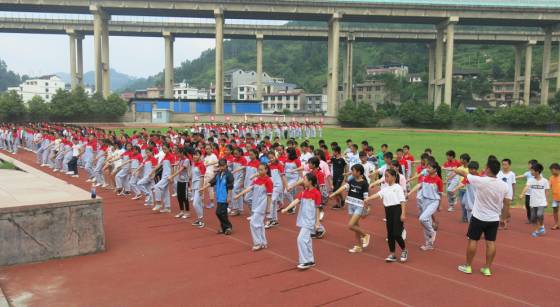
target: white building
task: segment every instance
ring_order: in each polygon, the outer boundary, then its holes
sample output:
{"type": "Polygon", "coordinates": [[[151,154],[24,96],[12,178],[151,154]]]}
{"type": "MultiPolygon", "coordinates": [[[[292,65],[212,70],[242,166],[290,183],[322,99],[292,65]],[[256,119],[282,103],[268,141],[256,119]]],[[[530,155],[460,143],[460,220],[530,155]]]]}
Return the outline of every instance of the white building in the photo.
{"type": "Polygon", "coordinates": [[[204,89],[200,89],[192,87],[190,87],[188,83],[183,82],[181,83],[175,83],[173,91],[174,99],[208,99],[208,92],[204,89]]]}
{"type": "MultiPolygon", "coordinates": [[[[224,97],[226,100],[233,99],[239,99],[240,95],[239,91],[240,87],[245,87],[248,85],[256,85],[257,77],[257,73],[254,71],[245,71],[241,69],[233,69],[225,72],[224,75],[224,97]]],[[[262,72],[262,78],[263,86],[266,86],[266,84],[284,84],[284,79],[280,78],[276,78],[269,76],[266,72],[262,72]]],[[[266,92],[265,88],[262,90],[266,92]]]]}
{"type": "Polygon", "coordinates": [[[269,114],[277,112],[282,112],[285,110],[292,112],[301,112],[304,103],[305,97],[305,93],[302,91],[294,91],[292,92],[284,92],[264,94],[262,104],[262,112],[266,114],[267,113],[269,114]]]}
{"type": "Polygon", "coordinates": [[[18,87],[14,87],[8,88],[8,91],[16,91],[22,98],[24,102],[30,101],[33,97],[37,96],[41,97],[44,101],[49,102],[51,101],[53,95],[60,89],[65,90],[65,83],[58,76],[54,75],[47,75],[38,78],[32,79],[27,80],[18,87]]]}
{"type": "Polygon", "coordinates": [[[241,100],[256,100],[257,94],[257,86],[255,85],[240,85],[237,90],[237,97],[234,97],[234,99],[241,100]]]}
{"type": "Polygon", "coordinates": [[[305,94],[304,97],[304,104],[302,110],[307,113],[325,113],[327,110],[327,95],[325,94],[305,94]]]}
{"type": "Polygon", "coordinates": [[[369,67],[366,68],[366,74],[369,76],[373,76],[383,74],[393,74],[398,77],[405,77],[409,74],[409,70],[408,66],[401,64],[387,64],[385,65],[380,65],[369,67]]]}

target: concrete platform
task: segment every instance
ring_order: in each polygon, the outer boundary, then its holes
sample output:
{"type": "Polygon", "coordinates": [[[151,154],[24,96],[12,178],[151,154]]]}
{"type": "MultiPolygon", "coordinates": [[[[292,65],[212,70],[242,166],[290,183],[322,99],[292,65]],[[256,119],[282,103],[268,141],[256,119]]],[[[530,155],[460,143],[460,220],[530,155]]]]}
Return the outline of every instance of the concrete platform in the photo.
{"type": "Polygon", "coordinates": [[[99,252],[105,250],[105,238],[103,226],[103,211],[101,199],[91,199],[89,193],[66,182],[16,160],[5,154],[0,153],[0,159],[11,162],[21,170],[0,170],[0,247],[0,265],[10,265],[99,252]]]}

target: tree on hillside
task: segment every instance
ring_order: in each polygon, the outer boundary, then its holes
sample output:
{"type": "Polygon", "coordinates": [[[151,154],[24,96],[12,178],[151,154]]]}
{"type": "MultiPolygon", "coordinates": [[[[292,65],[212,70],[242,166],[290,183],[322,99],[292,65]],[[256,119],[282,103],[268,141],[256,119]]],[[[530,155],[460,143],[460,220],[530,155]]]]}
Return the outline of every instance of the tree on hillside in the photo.
{"type": "Polygon", "coordinates": [[[19,75],[13,72],[8,70],[7,65],[4,61],[0,59],[0,92],[4,91],[9,87],[17,86],[21,83],[21,79],[19,75]]]}
{"type": "Polygon", "coordinates": [[[25,119],[27,110],[20,95],[19,95],[14,91],[10,91],[0,95],[0,121],[4,121],[15,122],[21,121],[25,119]]]}

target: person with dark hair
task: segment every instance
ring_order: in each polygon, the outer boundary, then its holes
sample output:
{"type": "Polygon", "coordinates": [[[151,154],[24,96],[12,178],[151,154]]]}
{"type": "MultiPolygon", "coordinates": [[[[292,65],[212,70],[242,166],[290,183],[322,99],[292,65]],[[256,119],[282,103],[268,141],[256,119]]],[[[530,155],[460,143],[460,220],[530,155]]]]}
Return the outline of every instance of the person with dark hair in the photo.
{"type": "Polygon", "coordinates": [[[201,189],[206,181],[206,172],[207,170],[200,150],[195,150],[192,155],[191,180],[191,186],[192,204],[197,216],[195,221],[191,225],[196,227],[201,228],[205,227],[204,216],[203,193],[201,189]]]}
{"type": "Polygon", "coordinates": [[[369,245],[371,236],[361,229],[359,222],[361,218],[366,216],[369,210],[364,201],[368,196],[369,186],[364,176],[364,169],[361,164],[357,164],[351,167],[352,177],[348,182],[330,195],[329,199],[333,198],[344,191],[348,192],[346,199],[346,203],[348,206],[348,211],[350,218],[348,225],[349,229],[355,233],[355,245],[348,251],[351,253],[360,253],[369,245]]]}
{"type": "MultiPolygon", "coordinates": [[[[377,155],[378,165],[378,169],[382,168],[385,164],[386,163],[385,158],[385,153],[388,152],[389,146],[386,144],[382,144],[380,148],[380,152],[377,155]]],[[[392,153],[391,156],[390,160],[392,160],[392,153]]]]}
{"type": "Polygon", "coordinates": [[[530,190],[530,202],[532,223],[536,225],[536,229],[530,234],[534,237],[542,236],[546,233],[544,225],[544,211],[548,204],[547,194],[550,188],[548,180],[541,175],[544,168],[539,162],[532,165],[531,174],[533,177],[528,180],[524,189],[519,198],[522,199],[527,191],[530,190]]]}
{"type": "Polygon", "coordinates": [[[220,229],[217,234],[232,235],[232,225],[228,218],[228,204],[230,204],[234,181],[233,175],[228,169],[228,164],[227,160],[222,158],[218,162],[216,176],[207,183],[200,190],[203,191],[209,187],[215,187],[217,203],[216,214],[220,222],[220,229]]]}
{"type": "MultiPolygon", "coordinates": [[[[302,176],[302,172],[299,170],[302,165],[300,160],[298,158],[294,147],[290,147],[286,149],[287,154],[287,158],[284,166],[286,174],[286,178],[288,185],[294,184],[299,181],[302,176]]],[[[286,191],[285,196],[289,204],[295,199],[295,189],[290,191],[286,191]]],[[[295,207],[288,213],[292,214],[295,213],[295,207]]]]}
{"type": "Polygon", "coordinates": [[[279,225],[277,211],[281,208],[283,201],[283,192],[288,186],[285,174],[285,170],[282,164],[276,157],[274,152],[268,152],[268,160],[270,161],[268,164],[270,169],[273,186],[272,199],[272,203],[270,211],[267,216],[268,220],[265,226],[266,229],[268,229],[279,225]]]}
{"type": "Polygon", "coordinates": [[[177,178],[176,185],[177,195],[177,199],[179,204],[180,212],[174,217],[179,218],[189,218],[190,216],[189,210],[190,211],[188,199],[188,191],[187,187],[190,180],[191,170],[191,163],[188,154],[187,148],[183,148],[180,152],[179,163],[178,161],[177,169],[174,173],[169,176],[168,180],[170,183],[173,182],[174,178],[177,178]]]}
{"type": "MultiPolygon", "coordinates": [[[[465,188],[465,192],[461,200],[462,205],[466,211],[467,215],[467,221],[470,222],[472,215],[472,210],[474,203],[475,193],[475,189],[473,185],[470,185],[466,177],[464,177],[460,185],[455,188],[455,191],[465,188]]],[[[479,175],[479,163],[475,161],[470,161],[467,166],[469,174],[477,176],[479,175]]]]}
{"type": "Polygon", "coordinates": [[[321,194],[317,188],[317,178],[311,173],[307,173],[303,179],[303,185],[304,189],[291,204],[282,210],[282,213],[286,213],[292,208],[298,205],[300,205],[296,222],[296,226],[300,227],[300,231],[297,240],[299,259],[298,269],[305,270],[315,266],[315,259],[313,253],[311,234],[320,228],[319,212],[319,208],[321,205],[321,194]]]}
{"type": "Polygon", "coordinates": [[[556,163],[552,163],[549,168],[551,172],[551,176],[549,179],[550,188],[552,193],[552,201],[551,205],[553,210],[554,225],[550,228],[553,230],[557,230],[560,228],[558,212],[559,212],[560,200],[560,164],[556,163]]]}
{"type": "Polygon", "coordinates": [[[419,203],[419,221],[423,227],[425,243],[420,248],[421,250],[426,251],[433,250],[437,233],[435,229],[434,230],[433,216],[438,209],[440,205],[443,192],[443,182],[437,173],[437,163],[431,160],[428,164],[426,169],[427,173],[422,179],[408,194],[409,196],[416,191],[421,195],[416,199],[421,199],[421,203],[419,203]]]}
{"type": "MultiPolygon", "coordinates": [[[[464,223],[468,223],[467,210],[465,206],[462,201],[463,198],[466,191],[464,187],[464,185],[462,185],[462,178],[458,178],[458,183],[454,189],[452,189],[452,191],[456,196],[457,194],[457,201],[459,202],[461,209],[462,217],[461,221],[464,223]]],[[[470,155],[466,153],[462,153],[464,154],[461,154],[459,160],[461,164],[458,168],[462,169],[468,172],[468,165],[471,159],[470,155]]]]}
{"type": "MultiPolygon", "coordinates": [[[[333,155],[330,161],[332,166],[332,170],[333,190],[334,191],[338,190],[342,185],[344,181],[345,175],[344,175],[348,170],[348,166],[345,159],[342,156],[341,149],[337,144],[333,148],[333,155]]],[[[339,209],[343,207],[344,203],[344,199],[341,195],[337,195],[335,199],[335,203],[332,208],[335,209],[339,209]]]]}
{"type": "Polygon", "coordinates": [[[267,209],[271,207],[272,194],[273,190],[273,183],[270,177],[270,170],[267,164],[260,164],[258,167],[258,171],[257,176],[248,187],[235,196],[234,199],[237,200],[247,193],[252,192],[251,195],[252,198],[251,203],[252,204],[251,211],[250,228],[253,241],[253,251],[258,251],[267,248],[268,243],[265,234],[265,226],[264,222],[267,209]]]}
{"type": "Polygon", "coordinates": [[[468,240],[466,258],[466,263],[458,266],[458,270],[467,274],[472,274],[472,263],[476,253],[478,243],[483,233],[486,243],[486,263],[479,271],[485,276],[492,276],[491,267],[495,257],[496,249],[495,243],[501,217],[508,216],[509,206],[505,205],[510,202],[508,185],[504,182],[496,177],[500,170],[500,161],[491,159],[487,161],[485,176],[477,176],[469,174],[463,170],[455,168],[454,172],[459,176],[466,177],[468,181],[475,189],[475,195],[472,215],[467,234],[468,240]]]}
{"type": "Polygon", "coordinates": [[[443,165],[442,170],[445,170],[446,177],[445,178],[446,184],[446,188],[448,204],[448,212],[454,212],[455,208],[457,197],[456,193],[451,192],[460,184],[460,179],[453,173],[453,169],[458,168],[456,167],[461,167],[461,162],[455,159],[456,155],[455,151],[450,150],[446,152],[447,161],[443,165]]]}
{"type": "Polygon", "coordinates": [[[401,249],[400,261],[405,263],[408,259],[408,253],[403,236],[404,225],[403,224],[406,218],[406,200],[404,191],[401,186],[396,182],[397,172],[394,168],[390,168],[385,171],[384,175],[387,185],[377,193],[368,197],[363,201],[367,202],[378,198],[382,199],[385,211],[386,217],[387,240],[390,253],[384,260],[389,263],[398,261],[396,255],[395,257],[396,245],[397,243],[401,249]]]}
{"type": "MultiPolygon", "coordinates": [[[[538,163],[538,161],[534,159],[532,159],[528,161],[528,171],[527,171],[521,175],[517,176],[516,175],[516,179],[520,179],[525,178],[527,183],[530,179],[534,178],[531,171],[533,166],[533,165],[538,163]]],[[[527,224],[531,224],[532,222],[531,212],[530,201],[530,189],[528,189],[525,193],[525,204],[527,219],[527,224]]]]}
{"type": "MultiPolygon", "coordinates": [[[[506,158],[501,161],[502,168],[498,174],[497,178],[507,183],[510,189],[511,193],[510,197],[512,198],[512,203],[509,205],[513,206],[514,199],[513,194],[515,191],[516,181],[516,177],[515,173],[511,170],[511,166],[512,160],[506,158]]],[[[510,221],[510,216],[503,218],[504,223],[503,225],[503,229],[507,229],[510,221]]]]}
{"type": "Polygon", "coordinates": [[[158,170],[158,167],[162,169],[161,179],[157,182],[153,188],[154,189],[155,203],[156,204],[152,210],[157,212],[159,210],[160,213],[171,213],[171,203],[169,190],[169,186],[170,182],[168,180],[171,175],[172,166],[175,162],[175,156],[170,152],[169,145],[165,144],[162,148],[164,155],[162,160],[159,165],[153,172],[158,170]]]}

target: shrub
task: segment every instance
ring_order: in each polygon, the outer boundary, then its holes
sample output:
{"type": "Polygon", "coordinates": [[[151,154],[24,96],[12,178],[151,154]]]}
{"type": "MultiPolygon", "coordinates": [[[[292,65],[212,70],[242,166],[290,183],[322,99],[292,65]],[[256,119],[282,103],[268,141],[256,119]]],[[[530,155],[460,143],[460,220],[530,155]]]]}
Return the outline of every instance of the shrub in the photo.
{"type": "Polygon", "coordinates": [[[339,111],[337,118],[341,125],[347,127],[374,127],[377,123],[378,117],[372,105],[369,104],[362,101],[357,103],[355,103],[348,99],[345,104],[339,111]]]}

